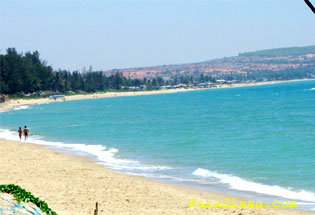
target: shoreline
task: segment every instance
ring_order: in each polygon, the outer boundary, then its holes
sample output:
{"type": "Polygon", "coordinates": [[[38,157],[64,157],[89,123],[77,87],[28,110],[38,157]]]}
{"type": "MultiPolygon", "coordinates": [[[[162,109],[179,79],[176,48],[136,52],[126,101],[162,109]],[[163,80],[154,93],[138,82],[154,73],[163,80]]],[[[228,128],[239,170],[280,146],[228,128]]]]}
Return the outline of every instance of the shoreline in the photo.
{"type": "Polygon", "coordinates": [[[143,177],[114,172],[103,165],[97,163],[91,158],[77,155],[73,155],[50,148],[46,146],[22,142],[11,141],[0,139],[0,184],[6,184],[13,183],[21,186],[47,202],[53,210],[60,214],[73,214],[84,215],[93,213],[95,202],[99,202],[100,214],[137,214],[170,214],[174,215],[193,214],[215,214],[219,215],[228,214],[254,214],[258,215],[269,214],[279,215],[308,214],[315,214],[314,212],[310,212],[292,209],[274,208],[258,208],[254,207],[236,208],[231,207],[227,208],[222,207],[218,208],[213,207],[207,208],[189,207],[189,199],[195,199],[204,201],[209,200],[214,200],[223,201],[227,198],[232,199],[235,197],[237,203],[242,200],[248,201],[249,199],[228,194],[196,189],[178,185],[162,183],[156,180],[143,177]]]}
{"type": "MultiPolygon", "coordinates": [[[[20,143],[32,144],[37,146],[51,149],[61,153],[76,157],[83,157],[93,161],[93,163],[102,166],[108,170],[119,174],[135,176],[136,177],[145,178],[145,179],[158,182],[162,184],[184,187],[188,189],[199,190],[212,193],[212,192],[217,193],[224,196],[232,196],[238,199],[248,199],[252,201],[261,201],[265,204],[271,204],[274,200],[285,201],[289,201],[294,200],[282,195],[274,195],[263,193],[256,192],[248,190],[241,190],[225,187],[219,184],[215,185],[207,184],[189,179],[182,178],[178,175],[171,175],[165,174],[164,177],[158,177],[147,175],[146,173],[134,171],[123,171],[115,169],[115,165],[111,163],[112,162],[107,163],[103,160],[99,159],[97,154],[81,149],[74,144],[75,146],[71,144],[63,142],[53,142],[45,140],[39,139],[33,139],[31,138],[26,142],[22,140],[20,143]],[[182,180],[177,180],[180,178],[182,180]]],[[[306,201],[298,199],[296,201],[300,208],[297,210],[304,211],[313,211],[315,206],[305,206],[306,201]]],[[[3,134],[7,139],[0,138],[0,146],[1,144],[1,139],[5,141],[13,142],[17,142],[18,137],[17,133],[13,134],[13,133],[9,136],[4,132],[3,134]]],[[[127,159],[125,158],[118,158],[110,157],[110,160],[114,158],[115,159],[127,159]]],[[[0,135],[2,131],[6,131],[6,129],[0,129],[0,135]]],[[[1,173],[0,175],[0,185],[1,183],[1,173]]],[[[109,152],[106,149],[105,152],[109,152]]],[[[135,160],[129,160],[132,162],[135,160]]],[[[310,203],[313,205],[315,203],[310,203]]],[[[0,148],[1,151],[1,145],[0,148]]],[[[0,161],[1,164],[1,158],[0,161]]]]}
{"type": "MultiPolygon", "coordinates": [[[[293,82],[304,81],[310,81],[315,79],[295,79],[297,80],[279,81],[258,82],[252,83],[244,83],[228,85],[226,84],[218,85],[218,87],[212,88],[193,88],[185,89],[181,88],[179,89],[157,90],[150,91],[120,92],[97,93],[87,94],[82,94],[69,96],[65,96],[65,101],[81,100],[86,99],[92,99],[112,97],[127,96],[151,95],[158,94],[168,93],[185,92],[199,90],[221,89],[228,88],[245,87],[254,86],[269,85],[273,84],[293,82]]],[[[7,102],[0,103],[0,111],[5,111],[17,108],[21,106],[33,105],[45,103],[60,102],[64,100],[54,100],[47,98],[41,98],[39,99],[25,99],[11,100],[7,102]]]]}
{"type": "MultiPolygon", "coordinates": [[[[134,180],[147,180],[149,184],[148,187],[149,189],[157,183],[161,186],[163,187],[164,185],[168,187],[172,187],[169,189],[179,189],[180,195],[183,195],[183,193],[189,193],[198,194],[203,193],[208,199],[210,195],[212,200],[213,199],[217,198],[217,196],[224,199],[226,197],[232,197],[232,195],[227,193],[218,191],[219,193],[213,192],[215,191],[200,190],[198,190],[202,188],[189,188],[189,187],[193,187],[195,186],[191,186],[187,187],[186,185],[168,184],[170,183],[157,181],[157,179],[147,178],[146,178],[142,176],[136,176],[130,175],[123,173],[118,173],[102,165],[104,169],[112,174],[119,174],[127,176],[135,177],[136,179],[134,180]]],[[[23,146],[24,144],[29,145],[27,144],[34,145],[40,148],[47,148],[52,151],[51,152],[51,153],[58,154],[63,154],[70,157],[69,159],[74,160],[78,159],[78,157],[93,163],[96,166],[100,166],[92,158],[78,155],[75,155],[58,151],[58,149],[52,149],[47,146],[42,145],[38,145],[30,143],[27,143],[23,142],[23,146]]],[[[277,209],[273,208],[270,212],[268,210],[268,214],[309,214],[313,214],[313,212],[308,212],[292,210],[277,209]],[[295,212],[297,213],[292,213],[295,212]]],[[[138,92],[142,94],[135,94],[138,95],[147,95],[152,94],[169,93],[185,91],[190,91],[186,89],[182,89],[184,90],[172,90],[158,91],[138,92]]],[[[250,213],[255,214],[266,214],[266,209],[262,209],[262,211],[256,209],[255,207],[252,211],[245,209],[245,210],[237,208],[236,211],[244,215],[243,211],[246,214],[250,213]]],[[[93,97],[98,94],[92,94],[88,95],[83,95],[83,99],[79,94],[80,98],[71,99],[74,100],[85,99],[96,98],[113,97],[113,95],[110,96],[106,95],[102,97],[93,97]]],[[[191,213],[191,211],[189,207],[186,212],[186,210],[185,210],[178,214],[204,214],[210,210],[203,210],[196,209],[197,211],[199,210],[199,212],[195,213],[196,212],[191,213]]],[[[234,211],[227,210],[227,211],[222,208],[218,211],[211,211],[210,215],[211,214],[234,214],[235,210],[234,211]],[[228,212],[229,211],[229,213],[225,213],[228,212]]],[[[19,142],[3,140],[3,141],[0,138],[0,148],[3,152],[1,144],[4,142],[10,142],[6,144],[12,144],[14,143],[19,145],[17,147],[21,146],[19,142]]],[[[264,85],[262,84],[250,84],[252,85],[244,84],[246,85],[231,86],[234,87],[242,87],[251,86],[264,85]]],[[[146,195],[142,195],[141,198],[145,199],[145,201],[150,201],[150,199],[148,200],[146,195]]],[[[121,96],[132,96],[133,92],[128,93],[127,95],[118,95],[121,96]]],[[[275,84],[280,82],[266,82],[268,83],[263,83],[266,84],[275,84]]],[[[119,213],[114,212],[111,214],[126,214],[122,211],[119,213]]],[[[242,199],[246,199],[246,198],[235,196],[238,200],[242,199]]],[[[210,88],[206,88],[204,89],[189,89],[192,90],[205,90],[210,88]]],[[[162,208],[161,210],[165,212],[169,208],[162,208]]],[[[145,214],[147,213],[142,213],[142,209],[136,214],[145,214]]],[[[30,105],[28,104],[20,104],[20,106],[26,105],[30,105]]],[[[221,87],[224,88],[232,88],[229,86],[225,87],[221,87]]],[[[32,150],[25,150],[30,152],[32,154],[32,150]]],[[[1,178],[0,176],[0,184],[2,183],[1,178]]],[[[14,149],[13,152],[14,152],[19,149],[14,149]]],[[[91,206],[91,212],[94,206],[91,206]]],[[[49,157],[52,155],[48,154],[47,156],[49,157]]],[[[0,159],[0,163],[3,163],[2,162],[1,158],[0,159]]],[[[48,203],[50,199],[46,199],[48,203]]],[[[89,214],[88,213],[88,212],[84,213],[81,214],[89,214]]],[[[211,88],[214,89],[221,89],[219,88],[211,88]]],[[[68,175],[71,174],[71,169],[68,175]]],[[[71,184],[71,181],[66,182],[71,184]]],[[[80,214],[79,212],[74,213],[76,214],[80,214]]],[[[30,163],[28,163],[28,165],[33,165],[30,163]]],[[[117,178],[115,177],[112,179],[114,180],[117,178]]],[[[188,200],[188,198],[186,198],[186,203],[188,200]]],[[[151,214],[155,214],[155,213],[154,211],[153,213],[149,213],[151,214]]],[[[304,80],[297,80],[300,81],[306,81],[304,80]]],[[[0,156],[1,157],[2,156],[0,151],[0,156]]],[[[94,187],[93,187],[93,189],[98,189],[94,187]]],[[[138,189],[142,189],[144,187],[142,187],[138,189]]],[[[72,205],[72,202],[68,203],[72,205]]],[[[173,214],[177,214],[178,213],[171,213],[173,214]]],[[[38,103],[33,103],[36,104],[40,104],[38,103]]],[[[10,183],[14,183],[12,182],[7,182],[10,183]]],[[[156,213],[156,214],[160,214],[161,213],[156,213]]],[[[25,100],[23,101],[27,101],[29,100],[25,100]]],[[[17,107],[13,107],[11,108],[15,108],[17,107]]],[[[14,161],[14,157],[13,155],[13,159],[14,161]]],[[[30,167],[26,167],[24,168],[28,168],[30,167]]],[[[66,172],[69,170],[65,170],[66,172]]],[[[0,175],[2,175],[1,173],[0,171],[0,175]]],[[[165,197],[163,198],[167,198],[167,196],[165,197]]],[[[230,208],[228,209],[232,209],[234,208],[230,208]]],[[[85,182],[81,185],[82,186],[85,182]]],[[[56,211],[58,212],[57,208],[56,211]]],[[[67,213],[64,214],[68,214],[68,211],[67,213]]],[[[69,96],[72,97],[74,96],[69,96]]],[[[45,103],[47,102],[42,102],[45,103]]],[[[57,160],[52,160],[55,161],[57,160]]],[[[167,188],[162,188],[165,189],[167,188]]],[[[155,206],[158,207],[160,206],[155,206]]],[[[63,214],[65,213],[60,213],[63,214]]]]}

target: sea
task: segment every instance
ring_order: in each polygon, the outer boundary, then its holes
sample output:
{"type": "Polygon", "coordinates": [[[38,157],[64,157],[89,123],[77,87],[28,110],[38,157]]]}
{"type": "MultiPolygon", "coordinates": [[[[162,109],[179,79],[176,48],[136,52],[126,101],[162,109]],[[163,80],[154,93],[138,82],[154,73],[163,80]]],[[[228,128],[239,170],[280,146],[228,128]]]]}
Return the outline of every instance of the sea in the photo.
{"type": "Polygon", "coordinates": [[[25,106],[0,113],[0,138],[11,140],[18,140],[17,128],[27,125],[30,131],[29,142],[48,146],[58,150],[93,158],[98,163],[103,164],[115,171],[152,178],[165,183],[178,184],[205,190],[216,191],[268,202],[276,200],[296,200],[299,209],[315,211],[315,80],[242,87],[209,89],[159,94],[122,97],[99,98],[25,106]]]}

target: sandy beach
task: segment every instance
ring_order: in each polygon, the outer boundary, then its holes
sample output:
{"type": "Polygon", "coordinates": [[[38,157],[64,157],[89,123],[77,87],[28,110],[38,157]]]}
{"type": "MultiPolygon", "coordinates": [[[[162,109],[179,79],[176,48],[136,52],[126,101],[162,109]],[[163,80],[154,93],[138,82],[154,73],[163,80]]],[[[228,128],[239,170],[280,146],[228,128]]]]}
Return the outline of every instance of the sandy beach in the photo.
{"type": "Polygon", "coordinates": [[[7,102],[0,104],[0,111],[3,110],[7,110],[16,108],[20,106],[29,105],[40,104],[44,103],[59,102],[77,100],[102,98],[120,96],[129,96],[146,95],[157,94],[166,93],[170,93],[193,90],[191,89],[176,89],[172,90],[165,90],[147,91],[125,92],[112,92],[104,93],[82,94],[69,96],[65,96],[63,101],[63,98],[59,98],[56,100],[51,99],[47,98],[31,99],[25,99],[11,100],[7,102]]]}
{"type": "Polygon", "coordinates": [[[114,92],[102,93],[84,94],[69,96],[64,96],[64,100],[60,98],[55,101],[55,100],[47,98],[33,99],[25,99],[11,100],[8,102],[0,103],[0,111],[12,109],[16,108],[20,106],[39,104],[46,103],[75,100],[90,99],[102,98],[120,96],[129,96],[148,95],[166,93],[171,93],[187,91],[196,90],[205,90],[223,88],[239,87],[250,86],[255,86],[273,84],[285,82],[303,81],[310,80],[315,80],[313,79],[300,79],[302,80],[279,81],[260,82],[254,83],[244,83],[229,85],[224,84],[220,85],[216,88],[209,88],[187,89],[174,89],[162,90],[146,91],[124,92],[114,92]]]}
{"type": "MultiPolygon", "coordinates": [[[[94,161],[86,157],[76,156],[64,153],[42,146],[22,142],[17,142],[4,140],[0,140],[0,184],[6,184],[13,183],[21,186],[47,202],[52,209],[62,215],[82,215],[93,214],[95,202],[99,202],[99,214],[121,214],[119,215],[136,214],[150,215],[165,214],[179,215],[188,214],[224,214],[229,215],[233,214],[242,215],[250,214],[263,215],[281,214],[285,215],[302,214],[314,214],[314,213],[292,210],[269,208],[218,208],[214,207],[208,208],[189,207],[189,199],[208,200],[217,200],[222,201],[228,198],[234,198],[225,194],[198,190],[175,185],[164,184],[142,177],[123,174],[110,171],[104,166],[96,164],[94,161]]],[[[240,197],[236,201],[242,200],[240,197]]]]}

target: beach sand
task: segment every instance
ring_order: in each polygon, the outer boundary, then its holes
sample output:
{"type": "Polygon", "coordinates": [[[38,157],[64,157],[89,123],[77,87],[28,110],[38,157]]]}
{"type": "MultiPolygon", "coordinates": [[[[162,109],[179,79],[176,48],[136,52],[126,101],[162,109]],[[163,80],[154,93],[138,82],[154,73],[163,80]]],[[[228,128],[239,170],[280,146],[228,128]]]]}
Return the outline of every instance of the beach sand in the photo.
{"type": "Polygon", "coordinates": [[[150,91],[120,92],[114,92],[100,93],[82,94],[67,96],[65,96],[63,100],[63,98],[59,98],[56,100],[51,99],[47,98],[27,99],[10,100],[10,101],[3,103],[0,104],[0,111],[13,109],[18,107],[21,106],[39,104],[46,103],[59,102],[76,100],[91,99],[103,98],[110,97],[129,96],[150,95],[155,94],[170,93],[194,90],[192,89],[171,89],[169,90],[158,90],[150,91]]]}
{"type": "MultiPolygon", "coordinates": [[[[12,183],[17,184],[48,203],[50,207],[61,215],[84,215],[93,214],[95,203],[99,201],[99,215],[106,215],[110,214],[121,215],[134,215],[138,214],[147,215],[156,215],[164,214],[168,215],[203,214],[208,214],[215,215],[219,214],[234,215],[266,215],[281,214],[285,215],[304,214],[315,214],[315,213],[293,210],[289,210],[270,208],[205,208],[189,208],[189,199],[194,198],[198,200],[218,200],[222,201],[226,198],[234,198],[226,194],[205,191],[174,185],[165,184],[142,177],[118,173],[108,170],[105,166],[97,164],[90,158],[67,154],[47,147],[23,142],[18,142],[3,140],[0,139],[0,184],[8,184],[12,183]]],[[[237,197],[237,202],[243,198],[237,197]]]]}

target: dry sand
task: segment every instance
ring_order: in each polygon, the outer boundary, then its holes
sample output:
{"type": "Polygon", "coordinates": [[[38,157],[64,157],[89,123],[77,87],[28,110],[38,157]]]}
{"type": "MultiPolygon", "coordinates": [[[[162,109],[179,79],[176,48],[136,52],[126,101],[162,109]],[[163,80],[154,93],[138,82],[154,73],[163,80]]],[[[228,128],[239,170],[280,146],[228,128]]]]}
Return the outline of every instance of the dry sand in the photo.
{"type": "Polygon", "coordinates": [[[169,90],[164,90],[146,91],[124,92],[112,92],[104,93],[82,94],[69,96],[65,96],[63,100],[63,98],[59,98],[56,100],[51,99],[47,98],[33,99],[25,99],[11,100],[7,102],[0,104],[0,111],[12,109],[16,108],[20,106],[29,105],[40,104],[44,103],[59,102],[76,100],[89,99],[103,98],[110,97],[128,96],[149,95],[154,94],[169,93],[185,91],[193,90],[191,89],[171,89],[169,90]]]}
{"type": "MultiPolygon", "coordinates": [[[[200,214],[209,214],[244,215],[249,214],[254,215],[265,214],[263,215],[281,214],[285,215],[302,214],[314,214],[314,213],[291,210],[268,208],[189,208],[189,199],[194,198],[200,200],[218,200],[223,201],[226,197],[233,198],[229,195],[187,188],[182,186],[165,184],[150,180],[143,177],[129,175],[118,173],[108,170],[105,166],[97,164],[90,158],[66,154],[46,147],[28,143],[3,140],[0,139],[0,184],[6,184],[13,183],[21,186],[47,202],[51,208],[61,215],[84,215],[93,214],[95,202],[99,202],[99,215],[115,214],[124,215],[134,215],[138,214],[147,215],[155,215],[162,214],[171,215],[200,214]]],[[[239,201],[242,198],[237,197],[239,201]]]]}

